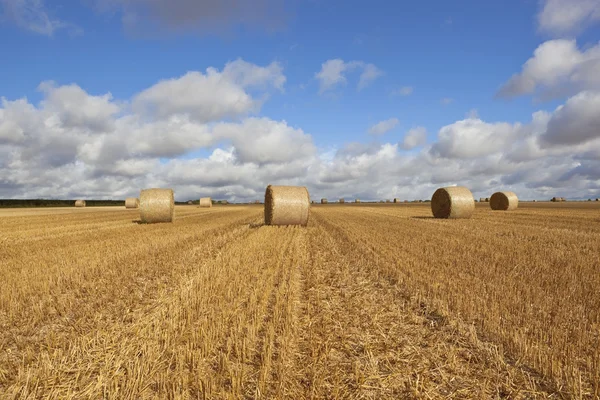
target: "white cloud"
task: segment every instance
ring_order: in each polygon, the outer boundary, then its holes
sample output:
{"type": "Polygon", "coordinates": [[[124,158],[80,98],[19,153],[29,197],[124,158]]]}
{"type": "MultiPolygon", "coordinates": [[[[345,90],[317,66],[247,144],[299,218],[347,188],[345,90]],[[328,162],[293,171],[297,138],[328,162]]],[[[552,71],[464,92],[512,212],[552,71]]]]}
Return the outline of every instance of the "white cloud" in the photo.
{"type": "Polygon", "coordinates": [[[331,59],[322,64],[320,71],[315,74],[315,78],[319,81],[319,94],[321,94],[336,87],[347,83],[346,73],[350,71],[358,68],[362,69],[357,89],[360,90],[366,87],[379,77],[383,75],[383,72],[373,64],[368,64],[361,61],[354,61],[346,62],[341,59],[331,59]]]}
{"type": "Polygon", "coordinates": [[[499,123],[490,124],[478,119],[465,119],[443,127],[439,130],[438,142],[434,144],[431,150],[432,154],[448,158],[476,158],[492,154],[504,149],[507,144],[510,143],[519,135],[521,127],[519,124],[499,123]]]}
{"type": "Polygon", "coordinates": [[[423,127],[416,127],[411,129],[407,132],[405,136],[401,147],[405,150],[410,150],[425,144],[427,140],[427,130],[423,127]]]}
{"type": "Polygon", "coordinates": [[[391,94],[393,96],[399,95],[400,96],[407,96],[411,95],[414,91],[414,88],[410,86],[405,86],[398,89],[392,91],[391,94]]]}
{"type": "Polygon", "coordinates": [[[381,121],[375,124],[369,128],[369,134],[374,135],[382,135],[392,130],[398,125],[399,121],[397,118],[391,118],[386,120],[381,121]]]}
{"type": "Polygon", "coordinates": [[[0,21],[5,20],[13,23],[19,27],[46,36],[52,36],[57,31],[61,29],[68,29],[73,33],[77,34],[82,32],[81,28],[52,16],[45,4],[43,0],[0,0],[0,21]]]}
{"type": "Polygon", "coordinates": [[[189,72],[179,78],[164,80],[141,92],[134,98],[133,107],[136,112],[152,115],[163,118],[179,114],[184,114],[201,123],[220,120],[224,118],[237,118],[259,110],[262,104],[262,100],[255,99],[245,89],[252,87],[259,87],[265,89],[271,87],[282,90],[286,79],[279,64],[273,63],[266,67],[259,67],[239,59],[227,64],[222,73],[213,68],[207,68],[206,74],[197,71],[189,72]]]}
{"type": "MultiPolygon", "coordinates": [[[[600,196],[600,138],[595,127],[600,125],[596,111],[600,108],[598,91],[587,91],[573,96],[552,112],[540,111],[533,114],[530,122],[520,124],[503,121],[486,121],[474,116],[442,126],[432,144],[427,144],[427,132],[421,126],[410,129],[400,143],[339,143],[337,147],[318,150],[309,132],[265,117],[245,117],[236,122],[221,118],[203,122],[190,112],[167,113],[160,119],[148,119],[145,113],[125,106],[130,99],[117,100],[106,94],[90,94],[76,85],[59,86],[55,84],[42,90],[43,100],[36,106],[26,99],[2,100],[0,107],[0,197],[119,198],[138,194],[140,188],[167,186],[175,188],[177,200],[194,199],[204,195],[236,201],[261,199],[267,184],[307,185],[312,197],[379,199],[397,197],[404,199],[426,199],[440,186],[459,184],[469,187],[477,198],[500,189],[515,190],[521,198],[549,198],[555,195],[586,198],[600,196]]],[[[233,87],[277,88],[275,73],[262,73],[258,66],[248,65],[241,71],[260,71],[241,75],[229,68],[230,76],[220,77],[233,87]]],[[[195,98],[195,94],[182,91],[180,95],[195,98]]]]}
{"type": "Polygon", "coordinates": [[[586,27],[600,20],[600,1],[596,0],[543,0],[541,3],[543,6],[537,17],[540,31],[556,35],[561,35],[577,33],[586,27]]]}
{"type": "Polygon", "coordinates": [[[363,71],[360,76],[358,86],[358,90],[361,90],[367,87],[379,77],[383,75],[383,71],[378,68],[372,64],[366,64],[363,71]]]}
{"type": "Polygon", "coordinates": [[[521,72],[512,76],[501,88],[497,95],[501,97],[511,97],[535,93],[537,89],[542,89],[542,98],[551,98],[566,94],[570,95],[584,89],[600,89],[600,47],[600,43],[583,51],[578,50],[575,40],[556,39],[545,42],[536,48],[533,55],[523,66],[521,72]]]}
{"type": "Polygon", "coordinates": [[[226,123],[215,126],[214,131],[216,137],[230,139],[235,149],[236,158],[243,163],[267,164],[272,163],[284,163],[293,159],[301,159],[313,156],[316,152],[311,136],[306,134],[302,130],[289,127],[285,121],[278,122],[265,118],[250,118],[239,124],[226,123]]]}

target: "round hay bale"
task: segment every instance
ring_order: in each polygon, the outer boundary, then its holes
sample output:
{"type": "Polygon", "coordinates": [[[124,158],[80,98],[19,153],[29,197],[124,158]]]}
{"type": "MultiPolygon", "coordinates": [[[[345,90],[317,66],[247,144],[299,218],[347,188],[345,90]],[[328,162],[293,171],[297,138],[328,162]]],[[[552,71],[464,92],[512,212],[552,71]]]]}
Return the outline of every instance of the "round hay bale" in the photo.
{"type": "Polygon", "coordinates": [[[189,205],[193,205],[193,201],[190,200],[186,203],[189,205]]]}
{"type": "Polygon", "coordinates": [[[84,200],[76,200],[74,206],[77,207],[86,207],[86,201],[84,200]]]}
{"type": "Polygon", "coordinates": [[[355,203],[361,203],[361,200],[359,199],[355,199],[355,203]]]}
{"type": "Polygon", "coordinates": [[[492,195],[490,199],[490,206],[492,210],[500,210],[509,211],[517,209],[518,205],[518,199],[517,195],[513,192],[506,191],[504,192],[497,192],[492,195]]]}
{"type": "Polygon", "coordinates": [[[276,186],[270,185],[266,188],[265,197],[265,201],[264,216],[266,225],[297,225],[306,226],[309,218],[310,204],[310,199],[308,191],[306,187],[296,186],[276,186]]]}
{"type": "Polygon", "coordinates": [[[139,204],[139,200],[136,198],[132,198],[132,197],[130,198],[126,198],[125,203],[125,208],[129,209],[133,209],[138,208],[139,204]]]}
{"type": "Polygon", "coordinates": [[[538,201],[534,199],[533,202],[537,202],[538,201]]]}
{"type": "Polygon", "coordinates": [[[453,186],[455,187],[450,187],[440,188],[436,190],[431,199],[431,206],[432,212],[435,218],[448,218],[452,219],[465,218],[471,218],[475,208],[474,199],[470,190],[465,187],[453,186]]]}
{"type": "Polygon", "coordinates": [[[328,200],[326,198],[322,198],[321,200],[321,204],[328,204],[328,200]]]}
{"type": "Polygon", "coordinates": [[[485,202],[485,198],[481,198],[480,197],[479,202],[485,202]]]}
{"type": "Polygon", "coordinates": [[[596,202],[600,201],[600,198],[596,198],[595,200],[596,202]]]}
{"type": "Polygon", "coordinates": [[[203,197],[205,198],[200,198],[199,203],[199,207],[205,207],[209,208],[212,207],[212,201],[210,197],[203,197]]]}
{"type": "Polygon", "coordinates": [[[340,200],[339,198],[339,203],[341,203],[341,204],[345,203],[345,199],[341,198],[340,200]]]}
{"type": "Polygon", "coordinates": [[[397,198],[394,198],[393,201],[393,203],[398,203],[401,201],[397,198]]]}
{"type": "Polygon", "coordinates": [[[172,189],[151,188],[142,190],[140,194],[140,201],[139,205],[141,222],[146,223],[173,222],[174,213],[174,193],[172,189]]]}

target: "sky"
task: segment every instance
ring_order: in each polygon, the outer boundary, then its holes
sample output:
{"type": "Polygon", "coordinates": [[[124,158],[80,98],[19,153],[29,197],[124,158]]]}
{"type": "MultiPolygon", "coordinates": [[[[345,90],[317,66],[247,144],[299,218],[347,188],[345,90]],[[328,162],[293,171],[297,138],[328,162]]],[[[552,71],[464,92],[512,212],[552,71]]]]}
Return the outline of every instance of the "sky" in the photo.
{"type": "Polygon", "coordinates": [[[240,202],[262,199],[267,185],[307,185],[312,199],[429,199],[438,187],[457,185],[469,187],[477,199],[501,190],[512,190],[522,199],[547,199],[557,196],[575,199],[600,198],[600,0],[509,0],[494,2],[475,0],[370,1],[352,0],[91,0],[74,1],[0,0],[0,198],[123,199],[151,187],[172,187],[179,202],[206,196],[240,202]]]}

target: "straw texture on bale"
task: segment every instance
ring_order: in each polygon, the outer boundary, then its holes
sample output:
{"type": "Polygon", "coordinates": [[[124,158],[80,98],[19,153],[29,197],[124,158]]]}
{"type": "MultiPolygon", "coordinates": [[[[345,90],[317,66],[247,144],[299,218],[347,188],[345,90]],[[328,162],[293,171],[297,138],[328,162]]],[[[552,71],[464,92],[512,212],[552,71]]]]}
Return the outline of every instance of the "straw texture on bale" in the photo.
{"type": "Polygon", "coordinates": [[[325,198],[322,198],[321,200],[321,204],[327,204],[328,202],[329,201],[325,198]]]}
{"type": "Polygon", "coordinates": [[[465,218],[470,218],[474,211],[475,207],[473,195],[469,189],[465,187],[454,186],[456,187],[450,187],[440,188],[436,190],[431,199],[431,206],[432,212],[435,218],[448,218],[452,219],[465,218]]]}
{"type": "Polygon", "coordinates": [[[125,203],[125,207],[129,209],[133,209],[138,208],[139,204],[139,200],[136,198],[126,198],[125,203]]]}
{"type": "Polygon", "coordinates": [[[306,187],[296,186],[276,186],[270,185],[266,188],[265,197],[265,201],[264,216],[266,225],[297,225],[306,226],[309,218],[310,204],[310,199],[308,191],[306,187]]]}
{"type": "Polygon", "coordinates": [[[199,202],[199,206],[202,207],[212,207],[212,201],[210,197],[203,197],[205,198],[200,198],[199,202]]]}
{"type": "Polygon", "coordinates": [[[345,203],[345,199],[341,198],[343,199],[339,199],[339,203],[345,203]]]}
{"type": "Polygon", "coordinates": [[[75,203],[75,207],[86,207],[86,201],[84,200],[76,200],[75,203]]]}
{"type": "Polygon", "coordinates": [[[172,222],[174,214],[174,194],[172,189],[151,188],[142,190],[140,194],[140,202],[139,206],[140,210],[140,217],[142,222],[147,223],[172,222]]]}
{"type": "Polygon", "coordinates": [[[518,205],[518,197],[514,192],[506,191],[504,192],[497,192],[492,195],[490,199],[490,206],[492,210],[500,210],[509,211],[517,209],[518,205]]]}

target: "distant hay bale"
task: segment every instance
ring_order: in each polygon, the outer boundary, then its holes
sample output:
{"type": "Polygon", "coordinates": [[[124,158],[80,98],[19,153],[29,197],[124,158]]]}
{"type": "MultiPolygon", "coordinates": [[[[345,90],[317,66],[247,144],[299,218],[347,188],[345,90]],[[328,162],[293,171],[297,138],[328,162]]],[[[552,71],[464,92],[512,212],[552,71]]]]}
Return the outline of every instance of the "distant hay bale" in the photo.
{"type": "Polygon", "coordinates": [[[385,202],[387,203],[391,203],[391,200],[390,199],[386,199],[385,202]]]}
{"type": "Polygon", "coordinates": [[[130,209],[134,209],[139,207],[139,199],[137,198],[129,197],[131,198],[126,198],[125,203],[125,208],[130,209]]]}
{"type": "Polygon", "coordinates": [[[556,202],[560,201],[559,198],[555,197],[554,196],[551,200],[551,202],[556,202]]]}
{"type": "Polygon", "coordinates": [[[339,203],[341,203],[341,204],[345,203],[345,199],[341,198],[340,200],[339,198],[339,203]]]}
{"type": "Polygon", "coordinates": [[[322,198],[321,200],[321,204],[328,204],[328,200],[326,198],[322,198]]]}
{"type": "Polygon", "coordinates": [[[255,203],[256,204],[260,204],[261,203],[260,200],[255,200],[254,204],[255,203]]]}
{"type": "Polygon", "coordinates": [[[440,188],[436,190],[431,199],[431,206],[432,212],[435,218],[448,218],[452,219],[465,218],[470,218],[474,211],[475,207],[473,195],[468,188],[455,186],[456,187],[450,187],[440,188]]]}
{"type": "Polygon", "coordinates": [[[265,201],[264,216],[266,225],[297,225],[306,226],[309,218],[310,204],[310,200],[309,193],[306,187],[298,186],[276,186],[270,185],[266,188],[265,197],[265,201]]]}
{"type": "Polygon", "coordinates": [[[355,199],[355,203],[361,203],[361,200],[359,199],[355,199]]]}
{"type": "Polygon", "coordinates": [[[393,201],[393,203],[398,203],[401,201],[397,198],[394,198],[393,201]]]}
{"type": "Polygon", "coordinates": [[[479,202],[485,202],[485,198],[481,198],[480,197],[479,202]]]}
{"type": "Polygon", "coordinates": [[[140,194],[140,201],[139,205],[140,211],[140,217],[142,222],[147,223],[172,222],[174,214],[174,193],[172,189],[151,188],[142,190],[140,194]]]}
{"type": "Polygon", "coordinates": [[[537,202],[538,201],[534,199],[533,202],[537,202]]]}
{"type": "Polygon", "coordinates": [[[408,200],[404,200],[404,203],[409,203],[409,201],[408,200]]]}
{"type": "Polygon", "coordinates": [[[563,202],[567,201],[566,200],[564,197],[560,197],[560,201],[563,202]]]}
{"type": "Polygon", "coordinates": [[[205,198],[200,198],[199,203],[199,207],[208,208],[212,207],[212,201],[210,197],[203,197],[205,198]]]}
{"type": "Polygon", "coordinates": [[[193,201],[190,200],[186,203],[189,205],[193,205],[193,201]]]}
{"type": "Polygon", "coordinates": [[[509,211],[517,209],[518,205],[518,197],[514,192],[506,191],[504,192],[497,192],[493,194],[490,199],[490,206],[492,210],[500,210],[509,211]]]}
{"type": "Polygon", "coordinates": [[[596,198],[595,200],[596,202],[600,201],[600,198],[596,198]]]}
{"type": "Polygon", "coordinates": [[[380,200],[379,203],[384,203],[384,200],[380,200]]]}
{"type": "Polygon", "coordinates": [[[86,207],[86,201],[84,200],[76,200],[75,203],[75,207],[86,207]]]}

